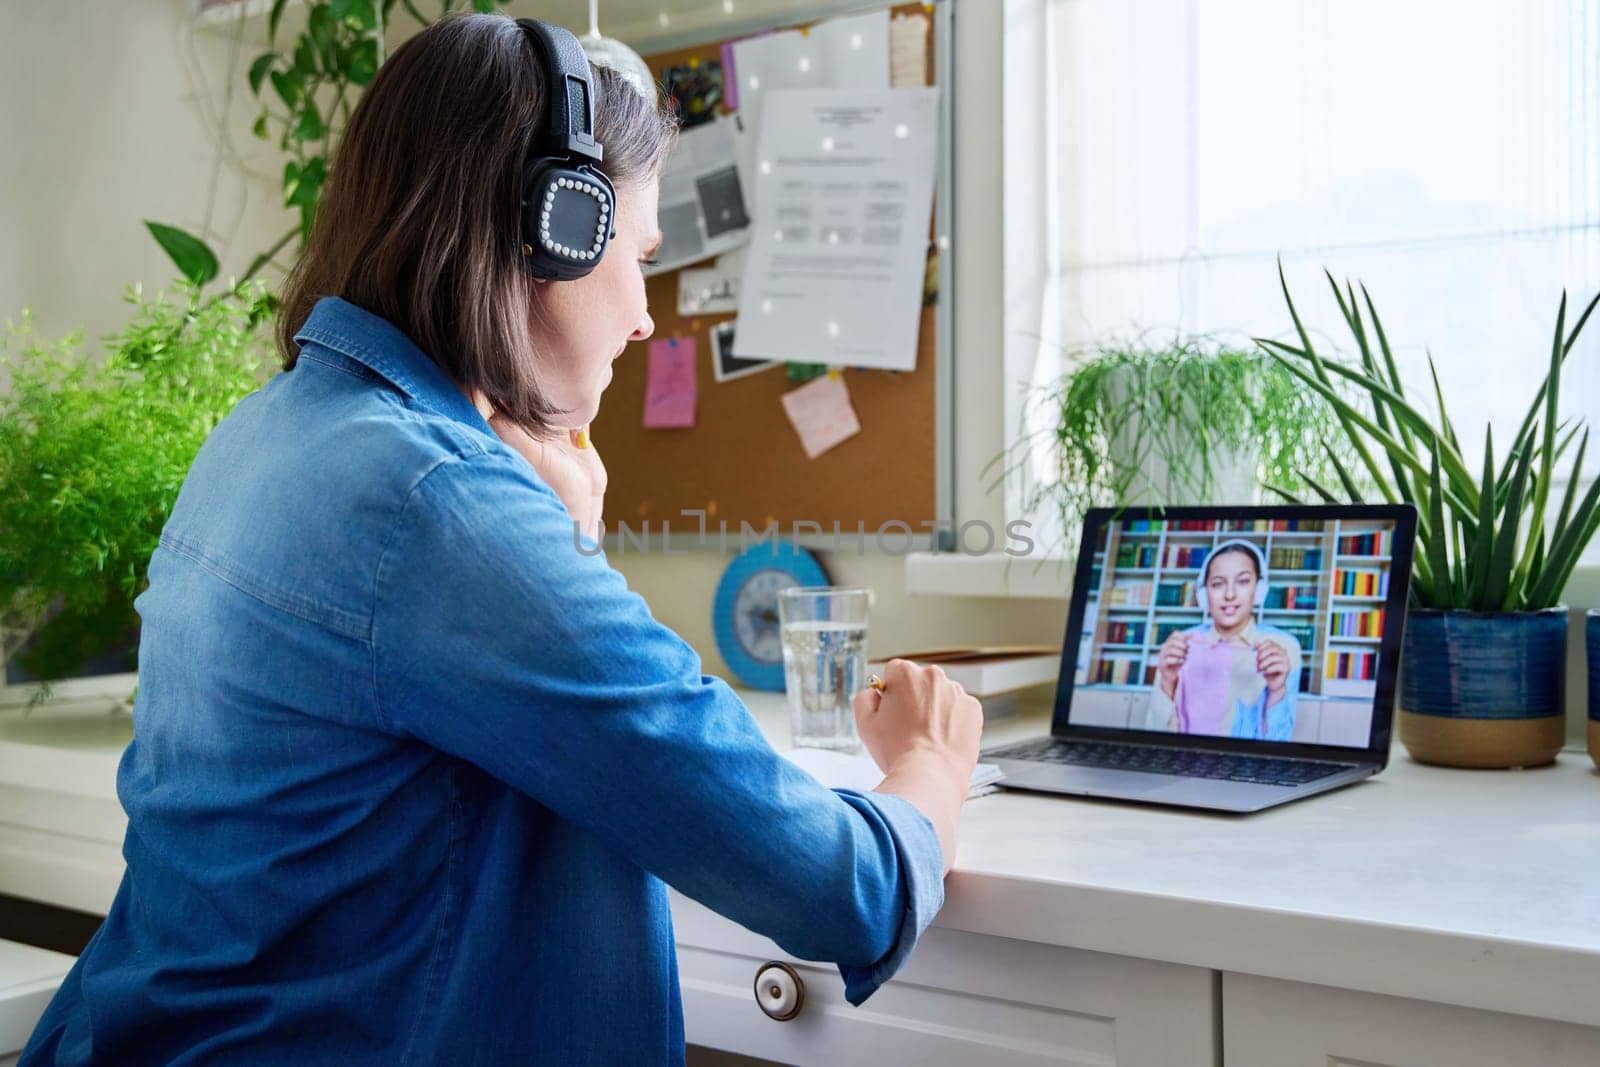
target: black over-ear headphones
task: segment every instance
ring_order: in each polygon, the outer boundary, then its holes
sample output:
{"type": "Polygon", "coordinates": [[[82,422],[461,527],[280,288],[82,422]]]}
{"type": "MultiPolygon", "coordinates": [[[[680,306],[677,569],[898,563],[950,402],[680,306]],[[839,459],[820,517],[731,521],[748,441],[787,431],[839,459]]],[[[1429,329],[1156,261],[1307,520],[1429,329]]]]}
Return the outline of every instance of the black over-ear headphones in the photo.
{"type": "Polygon", "coordinates": [[[594,100],[588,59],[574,36],[565,29],[532,19],[517,19],[517,23],[527,34],[547,73],[548,131],[544,143],[536,147],[522,168],[520,216],[524,268],[537,279],[568,280],[583,277],[596,267],[614,230],[616,193],[610,181],[599,169],[604,147],[594,138],[594,100]]]}

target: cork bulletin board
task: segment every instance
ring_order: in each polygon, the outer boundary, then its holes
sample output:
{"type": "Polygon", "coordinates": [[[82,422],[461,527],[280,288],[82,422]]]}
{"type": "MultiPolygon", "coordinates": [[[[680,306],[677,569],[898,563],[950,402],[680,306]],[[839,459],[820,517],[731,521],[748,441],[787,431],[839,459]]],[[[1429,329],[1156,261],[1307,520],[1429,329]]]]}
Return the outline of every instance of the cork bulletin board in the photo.
{"type": "MultiPolygon", "coordinates": [[[[852,533],[861,522],[869,532],[896,519],[919,531],[938,517],[937,471],[938,425],[936,306],[923,306],[914,371],[843,369],[843,377],[861,426],[860,433],[809,460],[779,400],[782,394],[804,383],[789,379],[783,366],[719,383],[713,375],[713,328],[736,317],[732,314],[679,316],[677,270],[646,279],[655,340],[693,337],[696,343],[696,412],[694,428],[650,429],[643,427],[648,342],[633,343],[618,361],[592,434],[609,472],[605,519],[613,531],[620,522],[637,532],[646,519],[657,532],[667,520],[676,534],[695,532],[694,520],[681,516],[683,510],[704,510],[713,535],[720,521],[735,535],[743,522],[760,529],[774,523],[787,532],[795,522],[815,522],[829,533],[834,522],[852,533]]],[[[645,57],[657,77],[666,67],[721,60],[721,40],[645,57]]],[[[925,68],[933,83],[936,20],[930,17],[925,68]]],[[[928,13],[922,3],[890,7],[891,13],[928,13]]]]}

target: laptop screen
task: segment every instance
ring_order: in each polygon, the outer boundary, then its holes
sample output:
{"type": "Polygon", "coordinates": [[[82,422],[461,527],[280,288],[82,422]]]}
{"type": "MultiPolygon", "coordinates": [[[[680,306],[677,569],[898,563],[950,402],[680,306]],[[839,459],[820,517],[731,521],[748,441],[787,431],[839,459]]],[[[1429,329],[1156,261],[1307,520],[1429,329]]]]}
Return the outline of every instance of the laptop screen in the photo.
{"type": "Polygon", "coordinates": [[[1085,524],[1083,552],[1072,615],[1080,624],[1066,651],[1076,650],[1070,684],[1061,687],[1070,726],[1365,749],[1374,746],[1375,709],[1382,700],[1381,731],[1386,745],[1415,517],[1406,508],[1332,507],[1137,510],[1091,512],[1085,524]]]}

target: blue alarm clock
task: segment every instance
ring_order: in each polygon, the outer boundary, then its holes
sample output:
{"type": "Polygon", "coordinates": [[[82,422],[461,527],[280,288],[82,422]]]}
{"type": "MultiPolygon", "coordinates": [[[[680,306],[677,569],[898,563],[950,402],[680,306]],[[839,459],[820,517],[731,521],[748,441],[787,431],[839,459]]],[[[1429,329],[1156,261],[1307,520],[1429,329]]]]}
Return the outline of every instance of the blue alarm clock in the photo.
{"type": "Polygon", "coordinates": [[[783,691],[784,682],[778,600],[779,590],[792,587],[828,585],[827,575],[814,555],[802,548],[777,541],[763,541],[746,549],[728,565],[719,583],[713,606],[713,626],[719,652],[740,683],[751,689],[783,691]]]}

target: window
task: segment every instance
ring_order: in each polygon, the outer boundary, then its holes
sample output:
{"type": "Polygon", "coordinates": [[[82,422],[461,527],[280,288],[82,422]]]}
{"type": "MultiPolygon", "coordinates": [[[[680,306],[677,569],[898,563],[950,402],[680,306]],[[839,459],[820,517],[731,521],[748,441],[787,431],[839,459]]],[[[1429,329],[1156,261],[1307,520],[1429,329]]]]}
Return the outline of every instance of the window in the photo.
{"type": "MultiPolygon", "coordinates": [[[[1007,79],[1008,142],[1043,145],[1008,175],[1007,427],[1020,428],[1022,388],[1052,381],[1065,367],[1061,351],[1150,330],[1244,338],[1293,336],[1275,268],[1280,255],[1300,311],[1317,334],[1345,352],[1351,348],[1322,271],[1367,284],[1407,380],[1418,390],[1428,385],[1426,352],[1432,351],[1466,455],[1481,454],[1486,423],[1505,442],[1520,422],[1547,359],[1561,290],[1569,292],[1569,321],[1600,286],[1600,0],[1295,0],[1011,0],[1017,17],[1007,25],[1007,63],[1037,67],[1031,86],[1007,79]],[[1012,194],[1033,213],[1034,231],[1027,231],[1012,194]]],[[[1563,379],[1564,415],[1600,416],[1600,321],[1591,321],[1563,379]]]]}

